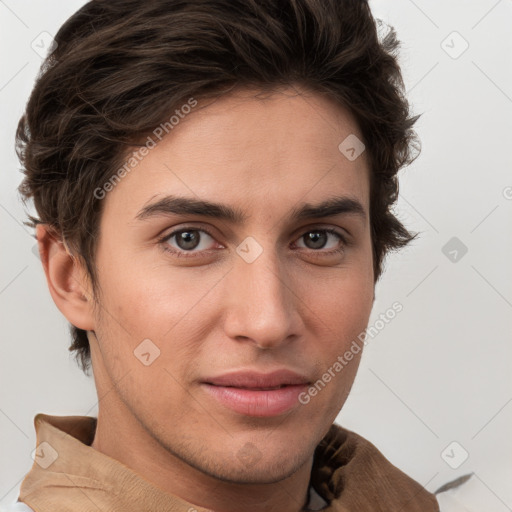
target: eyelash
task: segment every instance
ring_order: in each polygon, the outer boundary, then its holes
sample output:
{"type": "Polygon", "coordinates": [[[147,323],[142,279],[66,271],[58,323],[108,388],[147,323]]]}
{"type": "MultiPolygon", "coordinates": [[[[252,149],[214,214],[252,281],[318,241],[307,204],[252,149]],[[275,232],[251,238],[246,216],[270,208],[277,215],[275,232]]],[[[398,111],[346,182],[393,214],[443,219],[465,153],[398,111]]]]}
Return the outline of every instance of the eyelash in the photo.
{"type": "MultiPolygon", "coordinates": [[[[202,252],[208,252],[206,251],[199,251],[193,252],[181,250],[170,249],[167,242],[176,235],[185,231],[196,231],[205,233],[214,239],[215,237],[207,229],[189,226],[181,228],[163,236],[158,241],[165,251],[177,257],[193,258],[200,256],[202,252]]],[[[337,236],[342,243],[340,248],[325,251],[310,249],[314,253],[319,253],[319,256],[332,255],[342,253],[349,244],[345,236],[335,229],[333,228],[319,228],[315,229],[310,229],[304,232],[299,238],[299,239],[308,233],[314,232],[329,233],[337,236]]]]}

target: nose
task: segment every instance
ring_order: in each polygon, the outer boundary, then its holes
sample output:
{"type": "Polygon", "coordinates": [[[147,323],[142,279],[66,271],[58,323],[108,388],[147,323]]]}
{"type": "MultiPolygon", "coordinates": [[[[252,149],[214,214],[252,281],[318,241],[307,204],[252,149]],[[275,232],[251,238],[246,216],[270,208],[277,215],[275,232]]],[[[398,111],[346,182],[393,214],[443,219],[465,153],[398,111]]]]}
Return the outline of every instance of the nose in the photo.
{"type": "Polygon", "coordinates": [[[301,331],[302,322],[299,309],[300,300],[289,275],[277,256],[269,250],[264,250],[254,261],[248,262],[242,257],[236,256],[233,267],[224,283],[224,291],[227,297],[224,329],[227,336],[238,341],[248,341],[262,349],[278,348],[298,337],[301,331]]]}

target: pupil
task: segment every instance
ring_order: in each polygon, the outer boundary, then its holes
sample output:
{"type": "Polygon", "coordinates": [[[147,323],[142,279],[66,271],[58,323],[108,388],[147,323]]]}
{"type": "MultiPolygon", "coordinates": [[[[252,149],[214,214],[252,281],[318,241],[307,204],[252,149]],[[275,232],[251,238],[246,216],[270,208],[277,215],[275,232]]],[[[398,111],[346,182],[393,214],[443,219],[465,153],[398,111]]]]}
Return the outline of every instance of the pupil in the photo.
{"type": "Polygon", "coordinates": [[[180,245],[182,249],[192,249],[196,247],[198,242],[198,239],[197,234],[193,234],[194,232],[187,231],[183,231],[178,239],[180,242],[179,246],[180,245]]]}
{"type": "Polygon", "coordinates": [[[318,245],[323,246],[325,241],[322,240],[323,237],[325,237],[325,234],[318,232],[310,232],[309,235],[309,240],[313,242],[314,248],[319,248],[318,245]],[[319,240],[323,243],[318,244],[318,240],[319,240]]]}

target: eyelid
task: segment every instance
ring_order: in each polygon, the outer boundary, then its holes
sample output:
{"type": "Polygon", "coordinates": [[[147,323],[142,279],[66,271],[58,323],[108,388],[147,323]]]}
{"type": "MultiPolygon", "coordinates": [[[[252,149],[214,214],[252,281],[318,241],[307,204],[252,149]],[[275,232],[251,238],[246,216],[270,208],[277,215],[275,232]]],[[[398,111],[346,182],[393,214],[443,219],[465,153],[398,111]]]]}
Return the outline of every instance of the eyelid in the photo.
{"type": "Polygon", "coordinates": [[[330,224],[315,223],[303,226],[296,230],[294,236],[301,236],[306,233],[317,230],[320,231],[325,231],[329,232],[334,233],[339,236],[343,239],[345,243],[349,244],[352,237],[351,233],[346,229],[336,225],[330,224]]]}
{"type": "MultiPolygon", "coordinates": [[[[309,249],[309,252],[318,253],[318,256],[332,254],[338,252],[342,252],[346,246],[350,245],[350,240],[347,238],[346,231],[339,227],[335,227],[331,225],[314,224],[309,226],[304,226],[300,228],[294,238],[299,239],[309,232],[318,231],[322,231],[338,236],[342,244],[342,249],[336,249],[320,250],[309,249]]],[[[158,243],[165,246],[169,240],[177,234],[184,231],[199,231],[205,233],[223,247],[223,245],[216,241],[215,235],[206,227],[202,225],[197,226],[188,224],[175,228],[170,232],[158,237],[158,243]]],[[[194,257],[211,251],[211,249],[205,249],[198,251],[186,251],[174,248],[170,249],[164,246],[164,250],[176,256],[194,257]]],[[[299,248],[303,250],[307,249],[299,248]]]]}
{"type": "MultiPolygon", "coordinates": [[[[216,239],[215,235],[207,228],[203,226],[185,225],[182,227],[175,228],[170,232],[158,237],[158,243],[165,244],[166,242],[177,234],[184,231],[198,231],[206,233],[209,236],[218,244],[222,246],[216,239]]],[[[172,252],[179,252],[183,253],[190,252],[191,254],[195,254],[193,252],[189,251],[178,250],[173,248],[172,252]]],[[[198,253],[205,252],[208,250],[203,250],[201,251],[195,251],[198,253]]]]}
{"type": "Polygon", "coordinates": [[[318,231],[328,233],[334,235],[339,239],[341,243],[341,247],[336,248],[332,249],[321,249],[317,250],[305,248],[299,248],[300,250],[304,250],[309,252],[318,257],[326,256],[336,254],[343,253],[350,243],[346,236],[340,230],[331,226],[327,227],[314,227],[310,228],[302,229],[299,236],[296,240],[300,240],[306,233],[318,231]]]}

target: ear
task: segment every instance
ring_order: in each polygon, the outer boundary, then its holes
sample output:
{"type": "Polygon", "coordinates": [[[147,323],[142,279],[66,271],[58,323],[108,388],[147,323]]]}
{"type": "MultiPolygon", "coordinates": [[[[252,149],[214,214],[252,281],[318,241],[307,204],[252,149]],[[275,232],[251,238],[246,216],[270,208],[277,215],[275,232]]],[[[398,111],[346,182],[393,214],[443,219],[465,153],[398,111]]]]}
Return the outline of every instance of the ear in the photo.
{"type": "Polygon", "coordinates": [[[77,256],[73,255],[58,233],[51,229],[48,224],[37,224],[36,229],[36,234],[41,261],[44,269],[50,293],[57,307],[71,324],[86,331],[95,329],[93,306],[92,286],[86,271],[77,256]]]}

